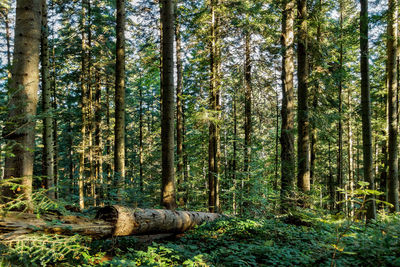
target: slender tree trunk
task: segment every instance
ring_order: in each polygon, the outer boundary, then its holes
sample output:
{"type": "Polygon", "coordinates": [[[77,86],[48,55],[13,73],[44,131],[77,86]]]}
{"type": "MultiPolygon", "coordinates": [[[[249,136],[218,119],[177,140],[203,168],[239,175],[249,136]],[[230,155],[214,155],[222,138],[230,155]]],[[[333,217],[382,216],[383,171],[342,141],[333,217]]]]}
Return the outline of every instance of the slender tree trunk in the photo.
{"type": "Polygon", "coordinates": [[[112,138],[111,130],[110,117],[110,86],[108,83],[106,86],[106,122],[107,128],[106,126],[107,131],[106,138],[106,156],[107,160],[105,166],[105,171],[107,179],[107,183],[105,195],[108,198],[110,198],[110,192],[112,181],[112,175],[113,171],[112,162],[112,157],[111,152],[112,142],[111,138],[112,138]]]}
{"type": "Polygon", "coordinates": [[[218,122],[220,107],[219,101],[220,99],[219,76],[219,66],[220,64],[218,42],[218,15],[215,8],[218,6],[218,0],[211,0],[211,19],[210,52],[210,108],[213,117],[209,124],[209,149],[208,153],[209,155],[208,164],[209,168],[208,173],[209,199],[208,204],[210,212],[218,212],[218,187],[219,165],[219,126],[218,122]]]}
{"type": "Polygon", "coordinates": [[[81,79],[81,111],[82,115],[81,136],[82,140],[81,143],[81,147],[79,165],[79,179],[78,183],[79,191],[79,202],[80,208],[82,211],[85,207],[84,196],[84,183],[85,169],[86,141],[87,135],[86,131],[87,125],[87,106],[88,102],[87,97],[88,92],[87,87],[87,52],[86,35],[85,31],[86,27],[86,0],[82,0],[81,4],[82,6],[82,10],[81,33],[82,37],[81,44],[81,79]]]}
{"type": "MultiPolygon", "coordinates": [[[[371,119],[371,104],[370,97],[369,74],[369,61],[368,34],[368,0],[361,0],[360,25],[360,50],[361,55],[360,59],[361,71],[361,77],[362,119],[363,141],[363,154],[364,176],[364,180],[369,183],[369,189],[374,190],[375,188],[373,170],[372,142],[371,119]]],[[[373,200],[367,204],[367,220],[376,219],[376,210],[375,201],[373,200]]]]}
{"type": "Polygon", "coordinates": [[[394,206],[390,208],[392,212],[399,212],[399,194],[398,190],[399,186],[398,173],[398,156],[397,154],[398,146],[397,138],[398,134],[397,121],[398,107],[396,99],[397,89],[396,57],[397,53],[397,0],[389,0],[388,7],[388,22],[387,57],[388,70],[387,68],[388,82],[388,158],[389,171],[388,182],[388,201],[394,206]]]}
{"type": "Polygon", "coordinates": [[[48,190],[49,188],[48,194],[50,198],[55,199],[54,178],[54,166],[53,133],[52,129],[53,125],[52,117],[51,102],[50,73],[49,68],[49,56],[48,37],[49,35],[47,13],[47,0],[42,0],[42,12],[41,53],[41,71],[42,93],[43,126],[43,164],[44,168],[43,173],[45,177],[45,185],[48,190]]]}
{"type": "Polygon", "coordinates": [[[162,84],[162,108],[161,129],[162,151],[162,177],[161,200],[161,204],[168,209],[175,209],[177,206],[176,202],[174,164],[174,105],[174,57],[174,9],[173,0],[162,0],[161,12],[162,30],[162,84]]]}
{"type": "Polygon", "coordinates": [[[95,164],[95,173],[94,188],[95,190],[94,195],[95,203],[98,204],[99,198],[103,198],[103,193],[101,189],[103,186],[102,161],[102,137],[101,139],[102,134],[101,119],[102,115],[101,100],[101,93],[100,74],[98,69],[96,69],[95,78],[95,100],[94,104],[95,104],[94,108],[95,124],[95,139],[94,150],[95,154],[94,158],[95,164]]]}
{"type": "Polygon", "coordinates": [[[335,186],[333,174],[332,170],[331,155],[331,143],[332,142],[328,141],[328,162],[329,162],[328,166],[329,170],[328,177],[328,188],[330,199],[331,204],[330,206],[330,210],[334,210],[335,206],[335,186]]]}
{"type": "MultiPolygon", "coordinates": [[[[343,177],[343,135],[342,110],[343,102],[342,98],[343,98],[342,94],[343,88],[343,33],[343,0],[340,0],[340,34],[339,38],[340,42],[339,55],[339,77],[338,96],[339,100],[338,113],[339,117],[338,126],[338,143],[337,166],[337,179],[336,183],[338,188],[344,188],[343,177]]],[[[337,194],[337,201],[341,201],[343,198],[342,192],[338,191],[337,194]]],[[[337,210],[341,210],[342,206],[341,204],[337,204],[337,210]]]]}
{"type": "Polygon", "coordinates": [[[237,92],[236,87],[234,92],[233,99],[233,119],[234,123],[233,136],[233,154],[232,171],[233,191],[233,210],[235,216],[237,213],[237,161],[237,138],[238,140],[237,133],[237,92]]]}
{"type": "Polygon", "coordinates": [[[118,198],[121,198],[121,190],[123,189],[125,178],[125,0],[117,0],[117,19],[116,32],[117,36],[116,51],[116,67],[115,90],[115,137],[114,160],[115,176],[118,192],[118,198]]]}
{"type": "Polygon", "coordinates": [[[298,170],[297,181],[298,187],[302,192],[306,192],[310,191],[310,161],[309,156],[310,150],[309,130],[308,107],[308,79],[307,38],[307,0],[298,0],[297,6],[298,10],[298,45],[297,49],[298,67],[298,112],[297,116],[298,120],[298,170]]]}
{"type": "MultiPolygon", "coordinates": [[[[353,195],[354,189],[354,173],[353,146],[353,142],[352,121],[352,115],[353,109],[352,111],[351,96],[351,90],[348,90],[348,104],[349,108],[348,129],[348,175],[349,183],[350,195],[351,199],[353,198],[354,194],[353,195]]],[[[349,210],[349,214],[354,217],[354,202],[350,202],[349,210]]]]}
{"type": "Polygon", "coordinates": [[[5,180],[12,177],[22,179],[17,182],[21,185],[15,190],[9,187],[3,188],[3,198],[7,201],[16,197],[17,193],[22,190],[23,196],[26,201],[28,210],[33,211],[32,196],[32,184],[34,153],[35,127],[35,122],[33,118],[36,114],[38,85],[39,81],[39,59],[41,28],[41,0],[18,0],[16,10],[16,19],[12,78],[10,86],[8,89],[10,98],[8,108],[8,115],[6,127],[3,131],[3,135],[11,149],[11,153],[6,156],[5,163],[5,180]]]}
{"type": "MultiPolygon", "coordinates": [[[[310,185],[314,184],[315,174],[315,165],[316,157],[317,149],[316,151],[317,137],[317,129],[315,122],[310,124],[311,129],[310,132],[311,136],[310,153],[310,185]]],[[[318,69],[322,66],[321,43],[321,35],[322,37],[321,30],[321,20],[323,19],[322,8],[322,0],[319,0],[318,7],[318,16],[319,18],[317,28],[317,33],[316,40],[317,50],[315,56],[315,71],[318,72],[318,69]]],[[[315,114],[317,112],[318,104],[318,99],[320,88],[320,76],[317,74],[313,95],[312,105],[312,109],[315,114]]]]}
{"type": "Polygon", "coordinates": [[[143,89],[141,83],[139,86],[139,189],[142,194],[144,191],[143,185],[143,181],[144,177],[143,176],[144,159],[143,152],[144,147],[143,140],[143,113],[143,89]]]}
{"type": "Polygon", "coordinates": [[[282,104],[281,114],[282,118],[281,135],[280,141],[281,145],[281,209],[285,210],[293,205],[292,201],[295,179],[294,136],[293,132],[294,118],[293,110],[294,102],[293,82],[294,64],[293,60],[294,54],[294,34],[293,30],[294,20],[294,14],[295,2],[292,0],[283,0],[282,29],[282,34],[281,38],[282,52],[282,104]]]}
{"type": "Polygon", "coordinates": [[[175,28],[176,44],[176,61],[177,76],[176,99],[176,113],[177,151],[177,178],[178,184],[179,206],[185,206],[184,195],[184,190],[183,186],[184,178],[184,168],[183,157],[184,153],[183,148],[183,104],[183,87],[182,68],[181,47],[180,20],[178,13],[177,3],[175,3],[176,7],[175,8],[175,20],[176,24],[175,28]]]}
{"type": "MultiPolygon", "coordinates": [[[[251,153],[252,125],[252,121],[251,119],[252,115],[252,111],[251,107],[252,103],[252,97],[251,74],[251,34],[246,30],[245,37],[245,64],[244,68],[245,92],[245,116],[244,129],[245,133],[244,148],[244,173],[246,180],[242,189],[247,196],[250,192],[249,193],[250,180],[250,171],[251,153]]],[[[248,204],[246,200],[245,203],[242,203],[243,206],[247,206],[248,204]]]]}
{"type": "Polygon", "coordinates": [[[279,104],[279,95],[277,91],[276,98],[276,121],[275,132],[276,130],[275,137],[275,179],[273,185],[274,190],[276,191],[278,190],[279,172],[279,117],[280,119],[279,111],[280,113],[279,104]]]}

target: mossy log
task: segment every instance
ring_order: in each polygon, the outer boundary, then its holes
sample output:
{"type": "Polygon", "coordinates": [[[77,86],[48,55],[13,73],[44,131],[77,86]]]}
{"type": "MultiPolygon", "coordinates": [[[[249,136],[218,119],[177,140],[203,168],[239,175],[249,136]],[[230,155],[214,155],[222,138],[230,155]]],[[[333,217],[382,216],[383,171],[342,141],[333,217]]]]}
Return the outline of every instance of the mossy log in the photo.
{"type": "Polygon", "coordinates": [[[176,211],[156,209],[145,209],[131,208],[118,205],[108,206],[99,209],[95,219],[90,219],[79,216],[71,216],[41,215],[40,218],[33,214],[10,212],[4,215],[0,215],[0,240],[10,240],[17,236],[34,232],[43,232],[53,234],[69,235],[76,234],[91,236],[95,238],[104,238],[112,236],[119,236],[165,234],[170,234],[181,233],[207,221],[212,221],[220,217],[220,214],[199,212],[183,211],[176,211]]]}

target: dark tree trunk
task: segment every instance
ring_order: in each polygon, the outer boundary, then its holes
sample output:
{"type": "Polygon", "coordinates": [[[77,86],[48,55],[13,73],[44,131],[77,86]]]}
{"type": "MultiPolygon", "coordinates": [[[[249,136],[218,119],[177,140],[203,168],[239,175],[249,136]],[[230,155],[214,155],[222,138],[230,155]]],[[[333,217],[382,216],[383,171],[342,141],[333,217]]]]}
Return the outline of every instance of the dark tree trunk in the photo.
{"type": "Polygon", "coordinates": [[[53,123],[51,105],[50,71],[49,66],[49,53],[48,40],[49,32],[47,14],[47,0],[42,0],[42,12],[41,52],[41,75],[42,101],[43,123],[43,168],[44,166],[43,174],[45,178],[45,187],[49,189],[48,194],[50,198],[55,199],[54,165],[53,132],[53,123]]]}
{"type": "Polygon", "coordinates": [[[298,0],[297,6],[298,10],[298,45],[297,49],[298,69],[298,112],[297,116],[298,122],[298,168],[297,183],[298,187],[302,192],[306,192],[310,191],[310,163],[309,154],[310,150],[309,143],[310,143],[309,136],[308,102],[308,78],[307,37],[307,0],[298,0]]]}
{"type": "Polygon", "coordinates": [[[118,198],[121,198],[121,193],[125,180],[125,0],[117,0],[117,17],[116,32],[117,36],[116,45],[116,66],[115,89],[115,124],[114,163],[114,168],[115,172],[114,177],[118,191],[118,198]]]}
{"type": "MultiPolygon", "coordinates": [[[[375,187],[373,173],[372,141],[371,124],[371,105],[370,96],[369,73],[369,67],[368,28],[368,0],[361,0],[360,25],[360,51],[361,55],[360,59],[361,71],[361,77],[362,119],[363,141],[363,154],[364,176],[364,180],[369,183],[369,188],[374,191],[375,187]]],[[[376,219],[376,210],[375,201],[367,202],[367,220],[376,219]]]]}
{"type": "Polygon", "coordinates": [[[177,206],[176,201],[174,165],[174,105],[174,51],[174,9],[173,0],[163,0],[161,7],[162,35],[162,70],[161,74],[162,96],[161,132],[162,152],[162,177],[161,200],[161,204],[168,209],[175,209],[177,206]]]}
{"type": "MultiPolygon", "coordinates": [[[[244,148],[244,172],[246,183],[244,183],[244,188],[242,188],[244,194],[249,195],[250,168],[251,156],[252,122],[251,118],[252,116],[252,97],[251,74],[251,35],[248,31],[245,34],[245,64],[244,68],[245,88],[245,116],[244,129],[245,133],[244,148]]],[[[242,203],[243,206],[247,206],[248,204],[246,200],[245,203],[242,203]]]]}
{"type": "Polygon", "coordinates": [[[183,135],[184,131],[183,118],[183,107],[184,103],[183,94],[183,88],[182,67],[181,48],[182,50],[180,27],[180,19],[179,17],[177,3],[175,3],[175,20],[176,24],[175,28],[176,46],[176,61],[177,76],[176,99],[176,113],[177,153],[177,174],[179,202],[180,207],[185,205],[185,190],[183,186],[184,180],[184,163],[183,156],[184,158],[183,143],[183,135]]]}

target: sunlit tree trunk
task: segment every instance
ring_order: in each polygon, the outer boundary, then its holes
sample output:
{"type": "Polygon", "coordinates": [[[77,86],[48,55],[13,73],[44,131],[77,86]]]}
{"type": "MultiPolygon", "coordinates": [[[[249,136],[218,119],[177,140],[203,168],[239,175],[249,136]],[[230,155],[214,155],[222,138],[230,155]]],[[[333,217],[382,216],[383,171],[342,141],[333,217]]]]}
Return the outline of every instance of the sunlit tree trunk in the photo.
{"type": "Polygon", "coordinates": [[[117,16],[116,33],[117,37],[116,46],[116,66],[115,89],[115,124],[114,133],[115,137],[114,148],[114,169],[115,173],[114,177],[118,191],[118,197],[121,198],[121,191],[123,187],[125,179],[125,0],[117,0],[117,16]]]}
{"type": "Polygon", "coordinates": [[[399,194],[398,189],[399,185],[398,174],[397,135],[398,137],[397,121],[398,107],[396,99],[397,91],[397,73],[396,66],[397,44],[397,0],[389,0],[388,7],[388,16],[387,61],[388,66],[387,70],[388,80],[388,163],[389,167],[388,184],[388,201],[392,204],[391,211],[395,212],[399,212],[399,194]]]}
{"type": "Polygon", "coordinates": [[[49,188],[48,194],[50,198],[55,199],[54,178],[54,171],[53,128],[53,123],[51,105],[50,71],[49,68],[49,56],[48,37],[49,35],[47,13],[48,15],[47,6],[47,0],[42,0],[42,19],[41,26],[42,24],[41,41],[41,77],[42,99],[43,123],[43,162],[42,166],[44,167],[43,174],[45,178],[45,185],[48,190],[49,188]]]}
{"type": "MultiPolygon", "coordinates": [[[[339,22],[340,26],[339,43],[340,41],[339,50],[339,64],[338,99],[338,117],[339,115],[338,124],[338,143],[337,166],[337,178],[336,183],[338,188],[344,188],[343,177],[343,126],[342,119],[343,111],[342,113],[343,103],[343,71],[343,9],[344,7],[343,0],[340,0],[340,15],[339,22]]],[[[342,192],[337,191],[336,201],[341,201],[343,198],[342,192]]],[[[342,204],[337,205],[338,210],[341,210],[342,204]]]]}
{"type": "Polygon", "coordinates": [[[11,150],[12,154],[6,155],[5,162],[5,179],[14,178],[19,178],[18,183],[21,185],[15,190],[9,187],[4,187],[2,196],[7,202],[8,198],[15,198],[18,192],[22,191],[24,199],[26,200],[28,210],[33,211],[32,196],[32,187],[34,152],[35,126],[34,115],[36,115],[37,101],[37,95],[39,80],[39,59],[41,28],[41,0],[18,0],[16,8],[16,19],[12,76],[11,84],[8,89],[9,94],[8,115],[5,129],[3,129],[3,136],[11,150]]]}
{"type": "Polygon", "coordinates": [[[282,4],[283,13],[282,16],[282,34],[281,38],[282,54],[282,106],[281,113],[282,117],[281,136],[280,140],[281,144],[281,200],[282,210],[285,210],[294,204],[290,202],[293,194],[295,179],[295,167],[294,144],[294,133],[293,135],[294,119],[293,109],[294,103],[293,81],[294,63],[293,59],[294,55],[294,33],[293,29],[294,21],[295,2],[292,0],[284,0],[282,4]]]}
{"type": "Polygon", "coordinates": [[[162,158],[162,177],[161,200],[161,204],[168,209],[175,209],[177,206],[176,201],[174,163],[174,111],[175,113],[174,89],[174,9],[173,0],[163,0],[161,7],[162,35],[162,83],[162,103],[161,126],[162,158]]]}

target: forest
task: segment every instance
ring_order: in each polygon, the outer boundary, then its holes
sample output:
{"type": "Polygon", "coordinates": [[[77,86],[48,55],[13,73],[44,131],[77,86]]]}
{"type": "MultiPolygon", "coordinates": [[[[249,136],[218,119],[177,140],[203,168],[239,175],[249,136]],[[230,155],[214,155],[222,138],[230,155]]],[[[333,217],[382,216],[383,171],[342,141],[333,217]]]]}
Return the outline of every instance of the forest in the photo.
{"type": "Polygon", "coordinates": [[[399,154],[400,34],[400,4],[397,0],[27,0],[0,0],[0,266],[336,266],[400,266],[399,154]]]}

